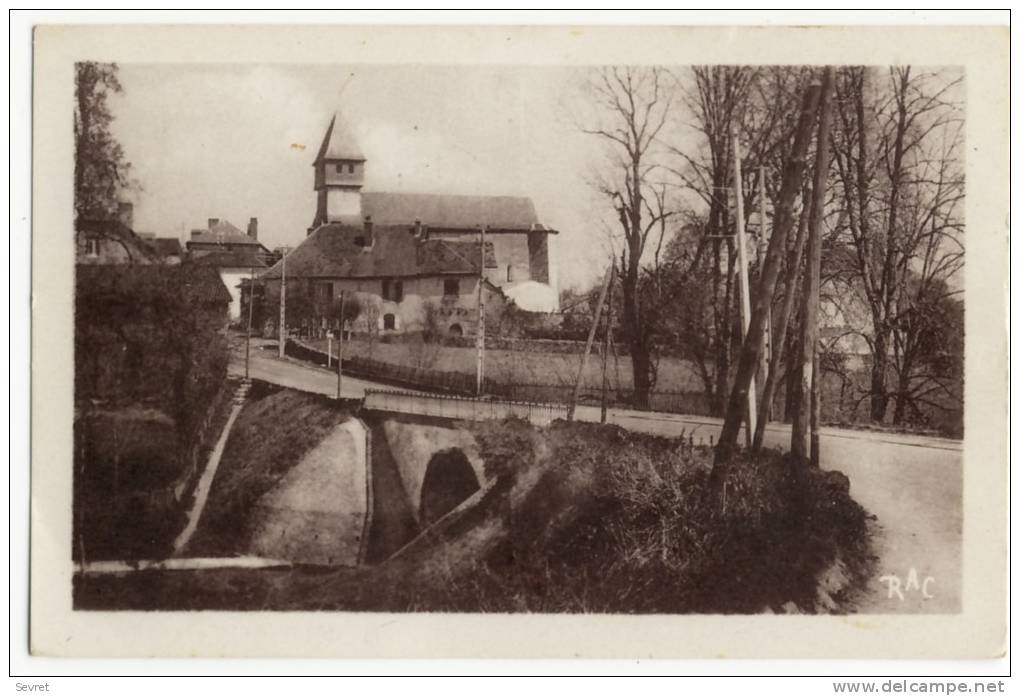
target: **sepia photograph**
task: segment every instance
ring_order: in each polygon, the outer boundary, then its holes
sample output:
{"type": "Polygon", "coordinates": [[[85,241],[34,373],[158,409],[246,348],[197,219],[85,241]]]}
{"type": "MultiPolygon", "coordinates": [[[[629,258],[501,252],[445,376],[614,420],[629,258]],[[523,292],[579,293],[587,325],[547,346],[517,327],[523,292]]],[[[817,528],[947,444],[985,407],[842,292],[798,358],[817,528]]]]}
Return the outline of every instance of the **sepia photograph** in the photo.
{"type": "MultiPolygon", "coordinates": [[[[70,613],[79,617],[315,614],[669,617],[730,617],[923,615],[958,620],[966,607],[965,463],[975,402],[964,397],[974,366],[967,278],[972,237],[991,231],[971,218],[970,135],[976,94],[966,61],[836,60],[805,52],[801,60],[723,60],[718,51],[618,60],[503,61],[307,58],[148,60],[129,50],[126,60],[101,46],[66,63],[61,135],[73,210],[46,243],[68,255],[69,421],[60,425],[69,458],[45,465],[68,493],[69,525],[44,532],[64,551],[70,613]]],[[[983,474],[1004,484],[1005,461],[992,456],[983,474]]]]}

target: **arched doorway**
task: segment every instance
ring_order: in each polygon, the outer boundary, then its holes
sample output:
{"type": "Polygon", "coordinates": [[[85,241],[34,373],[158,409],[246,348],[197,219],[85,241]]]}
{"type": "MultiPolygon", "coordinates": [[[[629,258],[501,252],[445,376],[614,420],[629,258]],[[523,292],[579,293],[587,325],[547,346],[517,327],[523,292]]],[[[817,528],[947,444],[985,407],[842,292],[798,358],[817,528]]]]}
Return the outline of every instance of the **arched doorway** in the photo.
{"type": "Polygon", "coordinates": [[[453,337],[459,338],[463,336],[463,330],[460,324],[454,322],[449,328],[449,335],[453,337]]]}
{"type": "Polygon", "coordinates": [[[480,485],[468,459],[460,448],[452,448],[434,453],[427,466],[422,486],[419,518],[423,528],[430,525],[480,489],[480,485]]]}

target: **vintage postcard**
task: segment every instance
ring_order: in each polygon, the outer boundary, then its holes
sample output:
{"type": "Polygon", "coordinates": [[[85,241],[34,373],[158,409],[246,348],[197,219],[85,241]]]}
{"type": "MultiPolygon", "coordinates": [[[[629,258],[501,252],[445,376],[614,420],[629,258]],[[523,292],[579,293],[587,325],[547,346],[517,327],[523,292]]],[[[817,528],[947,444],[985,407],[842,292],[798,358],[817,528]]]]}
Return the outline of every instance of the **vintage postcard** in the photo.
{"type": "Polygon", "coordinates": [[[720,657],[993,657],[1005,650],[1007,533],[1006,313],[1008,211],[1008,29],[972,27],[632,27],[134,26],[37,26],[34,58],[31,646],[34,654],[55,656],[720,657]]]}

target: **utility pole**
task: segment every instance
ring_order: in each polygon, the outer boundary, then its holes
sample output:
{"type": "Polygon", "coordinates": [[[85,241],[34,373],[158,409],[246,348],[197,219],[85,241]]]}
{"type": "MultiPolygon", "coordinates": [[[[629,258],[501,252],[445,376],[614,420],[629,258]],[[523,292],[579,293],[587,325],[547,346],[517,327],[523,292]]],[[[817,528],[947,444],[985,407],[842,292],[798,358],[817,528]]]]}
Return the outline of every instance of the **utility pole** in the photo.
{"type": "Polygon", "coordinates": [[[250,275],[248,293],[248,314],[246,334],[245,357],[245,380],[250,380],[250,343],[253,318],[254,292],[254,286],[255,272],[253,263],[250,269],[250,275]]]}
{"type": "Polygon", "coordinates": [[[343,338],[345,326],[345,291],[341,289],[340,298],[339,332],[337,348],[337,399],[342,399],[342,381],[343,377],[342,370],[343,348],[343,338]]]}
{"type": "MultiPolygon", "coordinates": [[[[743,343],[747,339],[751,313],[746,243],[744,232],[744,207],[743,202],[740,143],[736,133],[736,128],[731,128],[734,160],[734,185],[736,214],[736,232],[739,270],[738,275],[740,296],[741,324],[741,337],[743,343]]],[[[746,446],[750,448],[756,426],[756,394],[754,378],[748,386],[746,416],[746,446]]]]}
{"type": "MultiPolygon", "coordinates": [[[[764,385],[771,367],[773,343],[772,318],[772,308],[770,303],[767,309],[765,320],[764,338],[765,338],[761,364],[759,368],[759,378],[764,385]]],[[[761,255],[760,252],[763,245],[767,244],[766,205],[765,168],[763,164],[759,167],[759,222],[760,235],[758,259],[761,255]]],[[[759,415],[762,420],[768,421],[771,416],[771,405],[767,403],[762,403],[762,411],[759,415]]]]}
{"type": "Polygon", "coordinates": [[[573,421],[577,403],[579,399],[581,384],[594,339],[595,333],[599,323],[603,306],[614,269],[612,264],[607,270],[596,308],[595,315],[587,339],[585,349],[575,382],[572,400],[567,413],[567,421],[573,421]]]}
{"type": "Polygon", "coordinates": [[[606,326],[602,354],[602,388],[601,411],[600,423],[605,424],[607,420],[608,362],[608,356],[612,331],[612,327],[613,289],[615,277],[615,262],[611,267],[607,307],[606,326]]]}
{"type": "Polygon", "coordinates": [[[286,296],[286,256],[287,252],[285,248],[282,253],[281,266],[280,305],[278,335],[279,337],[278,354],[281,359],[285,354],[286,332],[286,318],[285,314],[286,296]]]}
{"type": "Polygon", "coordinates": [[[478,314],[476,336],[477,357],[476,362],[476,395],[481,396],[483,391],[484,377],[485,326],[484,270],[485,266],[485,237],[486,227],[484,223],[480,228],[480,263],[478,289],[478,314]]]}

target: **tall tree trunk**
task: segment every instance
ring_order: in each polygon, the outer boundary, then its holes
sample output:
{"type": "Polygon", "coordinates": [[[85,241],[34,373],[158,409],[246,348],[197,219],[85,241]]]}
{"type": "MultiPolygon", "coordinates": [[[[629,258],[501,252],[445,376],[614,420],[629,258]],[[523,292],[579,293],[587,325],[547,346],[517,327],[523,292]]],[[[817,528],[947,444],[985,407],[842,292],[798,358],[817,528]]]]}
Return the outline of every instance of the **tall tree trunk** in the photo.
{"type": "Polygon", "coordinates": [[[810,398],[811,409],[810,416],[810,461],[812,466],[820,468],[820,439],[819,432],[821,417],[821,372],[818,360],[818,353],[816,348],[812,362],[812,380],[810,398]]]}
{"type": "Polygon", "coordinates": [[[912,367],[912,362],[908,358],[904,363],[898,377],[897,384],[896,403],[893,415],[893,425],[902,425],[906,417],[906,409],[910,400],[910,378],[912,367]]]}
{"type": "Polygon", "coordinates": [[[650,408],[650,400],[651,382],[650,378],[651,368],[651,359],[649,347],[642,341],[631,341],[631,348],[632,366],[634,374],[634,404],[635,408],[643,410],[650,408]]]}
{"type": "Polygon", "coordinates": [[[773,332],[776,342],[773,350],[771,363],[761,397],[761,416],[758,421],[752,447],[754,451],[760,450],[763,442],[764,432],[767,421],[766,415],[770,410],[779,378],[779,365],[784,359],[789,323],[797,294],[799,283],[801,263],[806,240],[809,219],[807,202],[810,198],[804,193],[801,213],[792,257],[788,259],[786,277],[784,283],[786,290],[782,305],[773,332]]]}
{"type": "MultiPolygon", "coordinates": [[[[798,193],[801,189],[807,151],[819,99],[820,87],[813,83],[805,92],[791,154],[784,171],[774,229],[762,269],[760,283],[753,299],[751,318],[746,337],[742,345],[734,384],[729,397],[726,415],[716,452],[711,476],[713,488],[718,492],[723,491],[730,463],[745,411],[748,389],[758,365],[763,342],[766,317],[770,308],[783,258],[786,252],[788,234],[793,224],[793,206],[798,193]]],[[[828,88],[825,81],[823,90],[828,88]]]]}
{"type": "Polygon", "coordinates": [[[797,405],[791,436],[791,455],[801,464],[810,462],[811,444],[811,398],[815,374],[814,365],[817,348],[819,301],[821,274],[822,223],[829,167],[829,128],[831,116],[831,101],[832,69],[828,67],[824,70],[816,151],[815,174],[812,197],[807,263],[802,301],[801,321],[802,327],[802,359],[799,367],[800,387],[794,394],[797,405]]]}
{"type": "Polygon", "coordinates": [[[735,257],[731,240],[727,240],[727,251],[725,260],[726,270],[722,283],[722,299],[719,305],[716,351],[716,405],[712,415],[723,415],[725,408],[725,398],[729,391],[730,383],[732,339],[734,334],[735,323],[734,308],[736,298],[733,292],[735,272],[735,257]]]}
{"type": "Polygon", "coordinates": [[[638,295],[639,269],[632,264],[628,264],[621,282],[624,298],[624,321],[627,331],[631,357],[634,393],[633,399],[635,408],[647,409],[650,401],[650,352],[641,323],[639,314],[640,310],[638,295]]]}
{"type": "Polygon", "coordinates": [[[873,343],[873,359],[871,373],[871,383],[870,410],[871,420],[876,423],[884,422],[887,408],[888,398],[886,383],[888,366],[888,355],[887,332],[876,320],[875,324],[876,328],[873,343]]]}

